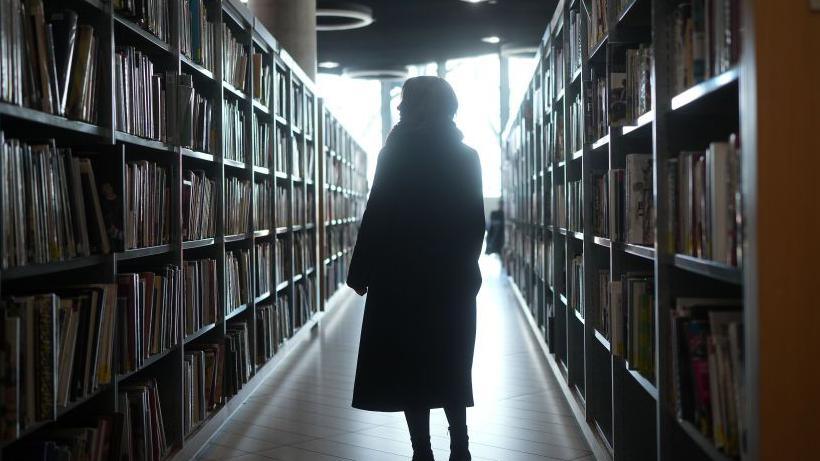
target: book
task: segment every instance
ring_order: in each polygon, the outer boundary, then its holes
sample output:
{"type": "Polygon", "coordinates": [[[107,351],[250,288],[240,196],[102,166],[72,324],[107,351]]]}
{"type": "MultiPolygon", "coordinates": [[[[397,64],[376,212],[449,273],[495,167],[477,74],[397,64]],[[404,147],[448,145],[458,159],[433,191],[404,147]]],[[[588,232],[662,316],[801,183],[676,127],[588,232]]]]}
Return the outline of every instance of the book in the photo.
{"type": "Polygon", "coordinates": [[[625,214],[624,221],[625,243],[654,246],[655,234],[654,198],[653,163],[651,154],[627,154],[626,159],[626,167],[624,175],[625,199],[625,214]]]}
{"type": "Polygon", "coordinates": [[[180,52],[212,73],[215,69],[216,59],[216,47],[217,29],[214,21],[209,14],[208,2],[204,0],[185,0],[181,2],[182,15],[180,39],[180,52]]]}
{"type": "Polygon", "coordinates": [[[188,241],[198,240],[216,237],[216,217],[214,212],[216,208],[216,186],[215,181],[208,177],[204,171],[200,170],[195,171],[187,170],[183,173],[182,192],[182,222],[183,240],[188,241]]]}
{"type": "Polygon", "coordinates": [[[223,142],[223,158],[240,162],[245,163],[248,159],[246,150],[244,134],[245,118],[245,113],[240,106],[238,101],[232,98],[224,99],[223,108],[223,124],[222,128],[223,142]]]}
{"type": "Polygon", "coordinates": [[[156,163],[145,160],[126,162],[125,175],[126,184],[124,201],[126,217],[125,226],[125,243],[126,249],[131,249],[156,246],[170,243],[171,238],[170,223],[170,210],[171,194],[169,189],[167,168],[156,163]]]}
{"type": "Polygon", "coordinates": [[[590,51],[597,47],[601,41],[608,33],[608,0],[592,0],[589,4],[589,17],[587,26],[588,36],[588,46],[590,51]]]}
{"type": "Polygon", "coordinates": [[[262,180],[264,181],[254,182],[253,189],[254,204],[253,209],[253,216],[254,228],[257,230],[265,230],[273,228],[272,203],[274,195],[273,186],[271,182],[262,180]]]}
{"type": "Polygon", "coordinates": [[[249,303],[251,294],[250,256],[248,250],[235,250],[226,252],[225,259],[225,292],[226,298],[225,303],[227,316],[243,307],[249,303]]]}
{"type": "Polygon", "coordinates": [[[272,168],[273,156],[272,145],[270,141],[271,124],[266,122],[254,113],[252,120],[253,125],[252,140],[253,164],[261,167],[268,168],[272,168]]]}
{"type": "Polygon", "coordinates": [[[145,138],[169,143],[176,134],[176,104],[167,102],[175,100],[176,90],[178,84],[176,74],[172,72],[155,72],[155,65],[148,55],[132,46],[116,46],[114,59],[115,85],[114,89],[118,103],[116,106],[115,129],[145,138]]]}
{"type": "Polygon", "coordinates": [[[256,278],[255,283],[255,296],[261,296],[272,291],[274,288],[272,284],[273,254],[273,246],[268,242],[264,242],[255,244],[255,265],[256,269],[255,274],[256,278]]]}
{"type": "Polygon", "coordinates": [[[248,51],[245,44],[239,41],[229,25],[226,22],[222,24],[223,70],[223,79],[239,91],[244,92],[246,88],[247,69],[249,64],[248,51]]]}
{"type": "Polygon", "coordinates": [[[129,459],[155,461],[159,461],[167,455],[169,448],[166,436],[160,392],[157,381],[153,379],[148,379],[121,386],[119,394],[119,408],[123,413],[123,433],[128,436],[123,438],[122,449],[122,458],[129,459]]]}
{"type": "Polygon", "coordinates": [[[207,326],[215,324],[218,319],[218,290],[217,261],[213,259],[201,259],[203,260],[185,261],[183,267],[183,275],[185,283],[184,332],[186,336],[194,334],[207,326]]]}
{"type": "Polygon", "coordinates": [[[153,0],[149,1],[141,0],[112,0],[112,6],[117,13],[122,15],[134,22],[145,30],[151,33],[163,42],[170,43],[171,36],[170,23],[170,7],[171,3],[167,0],[153,0]]]}

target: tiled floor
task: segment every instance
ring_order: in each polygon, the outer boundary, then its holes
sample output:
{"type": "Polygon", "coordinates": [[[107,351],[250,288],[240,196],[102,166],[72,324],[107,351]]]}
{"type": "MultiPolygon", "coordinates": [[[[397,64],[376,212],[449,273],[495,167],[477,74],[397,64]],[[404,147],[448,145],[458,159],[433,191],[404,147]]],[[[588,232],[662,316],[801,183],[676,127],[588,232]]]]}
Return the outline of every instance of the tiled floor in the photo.
{"type": "MultiPolygon", "coordinates": [[[[289,461],[332,461],[341,460],[376,461],[408,460],[412,453],[402,413],[379,413],[360,411],[350,407],[363,302],[359,297],[350,297],[351,301],[339,307],[323,325],[319,337],[305,344],[264,383],[215,437],[200,455],[200,460],[289,461]]],[[[502,274],[497,258],[483,257],[481,263],[485,282],[479,295],[478,332],[474,368],[475,407],[468,410],[471,450],[474,460],[520,461],[529,460],[565,460],[592,461],[593,457],[548,366],[527,330],[526,322],[502,274]]],[[[449,442],[446,419],[442,411],[434,410],[431,419],[432,444],[438,461],[448,459],[449,442]]]]}

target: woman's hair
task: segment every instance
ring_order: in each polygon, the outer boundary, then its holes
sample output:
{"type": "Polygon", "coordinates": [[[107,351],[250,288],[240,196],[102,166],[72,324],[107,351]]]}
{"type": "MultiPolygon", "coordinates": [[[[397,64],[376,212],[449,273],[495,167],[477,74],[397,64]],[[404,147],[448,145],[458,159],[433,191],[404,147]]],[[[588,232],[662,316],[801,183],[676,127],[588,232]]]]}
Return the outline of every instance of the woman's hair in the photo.
{"type": "Polygon", "coordinates": [[[398,108],[400,112],[402,121],[418,122],[427,121],[452,120],[458,110],[458,101],[453,89],[447,81],[439,77],[427,76],[421,76],[407,79],[402,88],[402,101],[398,108]]]}

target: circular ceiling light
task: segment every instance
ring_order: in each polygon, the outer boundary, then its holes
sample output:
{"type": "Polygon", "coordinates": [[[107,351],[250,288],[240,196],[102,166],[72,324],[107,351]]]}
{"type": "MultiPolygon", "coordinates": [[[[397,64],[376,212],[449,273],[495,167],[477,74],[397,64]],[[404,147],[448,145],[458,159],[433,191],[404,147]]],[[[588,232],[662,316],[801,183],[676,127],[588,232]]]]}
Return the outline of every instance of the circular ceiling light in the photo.
{"type": "Polygon", "coordinates": [[[324,69],[335,69],[339,67],[341,65],[337,62],[331,61],[324,61],[319,63],[318,62],[318,67],[324,69]]]}
{"type": "Polygon", "coordinates": [[[322,6],[316,9],[318,31],[336,31],[357,29],[368,26],[374,22],[373,14],[371,9],[363,5],[353,3],[341,2],[322,2],[322,6]]]}
{"type": "Polygon", "coordinates": [[[483,37],[481,40],[486,43],[491,44],[497,44],[501,42],[501,41],[500,37],[496,36],[486,36],[488,37],[483,37]]]}
{"type": "Polygon", "coordinates": [[[358,79],[385,80],[404,80],[410,77],[406,67],[397,67],[395,68],[385,68],[363,69],[345,69],[342,75],[349,78],[358,79]]]}

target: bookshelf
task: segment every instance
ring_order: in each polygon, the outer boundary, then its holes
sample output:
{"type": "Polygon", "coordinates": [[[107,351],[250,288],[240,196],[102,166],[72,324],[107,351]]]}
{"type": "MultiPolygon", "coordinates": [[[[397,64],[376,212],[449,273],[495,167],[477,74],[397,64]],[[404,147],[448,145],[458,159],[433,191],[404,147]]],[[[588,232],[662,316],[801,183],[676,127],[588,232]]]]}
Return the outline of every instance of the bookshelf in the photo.
{"type": "MultiPolygon", "coordinates": [[[[731,315],[734,332],[749,324],[747,245],[741,234],[748,223],[749,192],[756,186],[745,165],[755,158],[740,129],[753,114],[741,113],[742,86],[749,75],[737,55],[741,37],[728,12],[726,42],[706,44],[703,68],[681,65],[685,55],[675,34],[683,20],[692,20],[691,2],[665,2],[650,0],[561,0],[543,35],[534,75],[517,113],[505,128],[502,167],[507,242],[503,261],[522,307],[598,459],[633,460],[728,460],[748,457],[755,441],[742,442],[743,432],[756,426],[753,418],[747,416],[744,429],[738,429],[736,409],[748,408],[744,400],[734,398],[750,373],[727,355],[719,372],[692,370],[696,364],[715,366],[722,342],[721,315],[731,315]],[[722,197],[720,185],[681,167],[710,161],[692,159],[712,158],[710,170],[736,190],[722,197]],[[704,415],[703,396],[690,387],[693,375],[711,389],[715,402],[704,415]],[[715,348],[707,359],[691,342],[698,338],[715,348]],[[680,191],[683,181],[694,186],[696,201],[680,191]],[[721,174],[722,159],[736,162],[721,174]],[[689,233],[693,219],[700,222],[697,234],[689,233]],[[696,337],[696,328],[705,325],[709,332],[696,337]],[[709,321],[696,320],[692,315],[709,316],[709,321]],[[698,203],[709,203],[707,211],[699,209],[698,203]],[[744,140],[739,149],[733,134],[744,140]],[[730,219],[720,209],[733,211],[730,219]],[[697,191],[705,182],[710,189],[697,191]]],[[[755,338],[728,339],[742,353],[755,338]]],[[[737,1],[731,7],[751,8],[749,2],[737,1]]]]}
{"type": "MultiPolygon", "coordinates": [[[[53,405],[37,403],[37,416],[15,428],[4,425],[0,459],[37,459],[44,441],[60,440],[45,449],[75,443],[79,435],[66,435],[66,428],[90,427],[111,440],[118,428],[129,420],[111,415],[150,413],[145,429],[162,427],[148,445],[150,459],[191,459],[273,370],[317,326],[329,291],[319,291],[328,270],[341,270],[343,255],[332,266],[319,259],[326,230],[322,208],[326,195],[338,194],[321,175],[324,161],[344,161],[350,178],[364,175],[364,154],[320,103],[313,83],[245,5],[233,0],[205,0],[201,2],[156,2],[156,8],[168,8],[168,19],[161,34],[148,31],[115,2],[45,0],[47,15],[57,6],[77,11],[80,24],[93,26],[98,45],[98,75],[92,121],[64,117],[5,100],[0,103],[0,128],[5,143],[15,140],[37,147],[47,135],[50,155],[67,152],[68,159],[87,159],[95,175],[102,212],[94,222],[93,205],[85,204],[87,223],[100,223],[109,248],[102,250],[102,237],[91,231],[90,251],[17,261],[13,241],[4,238],[0,250],[5,265],[0,273],[5,322],[30,299],[39,306],[31,318],[52,321],[53,343],[66,341],[56,331],[69,324],[66,303],[90,300],[101,321],[117,322],[92,347],[111,371],[92,373],[94,384],[53,405]],[[145,93],[154,105],[143,113],[139,107],[121,111],[127,94],[117,91],[125,57],[141,56],[150,61],[157,78],[153,93],[145,93]],[[324,143],[324,120],[333,120],[334,143],[324,143]],[[107,317],[114,309],[134,316],[107,317]],[[33,297],[55,291],[60,297],[33,297]],[[334,155],[324,155],[333,145],[334,155]]],[[[29,355],[53,359],[35,381],[59,389],[63,358],[55,356],[56,346],[29,355]]],[[[340,196],[363,201],[368,184],[349,180],[340,196]]],[[[349,236],[356,227],[353,211],[343,219],[349,236]]],[[[133,427],[136,441],[145,442],[144,427],[133,427]]],[[[0,226],[5,233],[18,224],[4,219],[0,226]]],[[[11,151],[6,143],[3,170],[14,165],[6,161],[11,151]]],[[[79,189],[80,201],[95,195],[79,189]]]]}
{"type": "Polygon", "coordinates": [[[329,110],[321,98],[319,102],[320,139],[322,140],[322,160],[319,175],[323,191],[320,197],[321,222],[320,240],[322,277],[321,290],[323,307],[345,281],[359,225],[367,199],[368,186],[367,177],[367,154],[363,149],[329,110]]]}

